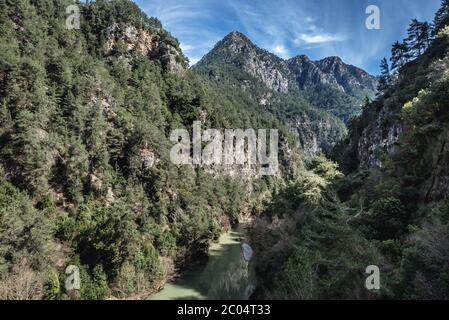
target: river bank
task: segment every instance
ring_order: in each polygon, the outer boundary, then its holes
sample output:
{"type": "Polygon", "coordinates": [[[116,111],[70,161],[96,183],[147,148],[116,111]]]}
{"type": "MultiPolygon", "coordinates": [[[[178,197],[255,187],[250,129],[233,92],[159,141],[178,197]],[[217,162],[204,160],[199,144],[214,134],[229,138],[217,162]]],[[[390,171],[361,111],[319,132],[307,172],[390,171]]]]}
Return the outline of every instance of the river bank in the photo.
{"type": "Polygon", "coordinates": [[[172,282],[166,284],[162,290],[150,296],[148,299],[155,300],[214,299],[225,300],[229,299],[248,300],[255,287],[255,281],[252,275],[250,263],[244,260],[241,246],[246,237],[246,224],[241,224],[234,227],[228,232],[221,235],[217,243],[210,244],[209,253],[209,258],[206,263],[186,272],[172,282]]]}

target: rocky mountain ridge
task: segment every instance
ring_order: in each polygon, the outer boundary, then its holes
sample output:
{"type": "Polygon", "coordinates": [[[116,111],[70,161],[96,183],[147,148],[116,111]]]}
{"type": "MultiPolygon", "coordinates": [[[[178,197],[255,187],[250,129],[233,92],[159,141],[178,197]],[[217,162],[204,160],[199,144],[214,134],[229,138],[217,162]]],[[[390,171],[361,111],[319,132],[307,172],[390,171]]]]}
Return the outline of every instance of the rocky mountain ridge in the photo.
{"type": "Polygon", "coordinates": [[[236,67],[240,67],[245,71],[251,75],[262,80],[265,85],[269,88],[279,92],[286,92],[300,90],[319,85],[329,86],[339,90],[348,94],[352,94],[357,90],[363,90],[373,92],[376,90],[377,79],[361,69],[344,63],[340,57],[329,57],[318,61],[314,61],[304,55],[299,55],[290,59],[285,60],[266,50],[258,47],[242,33],[235,31],[226,36],[224,39],[217,43],[213,50],[200,60],[192,69],[198,69],[208,65],[218,59],[223,63],[231,64],[236,67]]]}

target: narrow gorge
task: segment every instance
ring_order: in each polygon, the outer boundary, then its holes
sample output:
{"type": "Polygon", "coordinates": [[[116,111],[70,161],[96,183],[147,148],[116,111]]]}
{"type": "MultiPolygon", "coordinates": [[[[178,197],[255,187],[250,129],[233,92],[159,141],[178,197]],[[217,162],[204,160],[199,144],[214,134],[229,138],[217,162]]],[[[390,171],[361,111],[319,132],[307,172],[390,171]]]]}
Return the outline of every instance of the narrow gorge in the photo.
{"type": "MultiPolygon", "coordinates": [[[[67,28],[67,8],[74,5],[72,0],[0,0],[0,300],[192,299],[449,299],[449,107],[449,1],[443,0],[433,22],[411,20],[407,38],[392,45],[391,58],[382,60],[380,76],[374,76],[335,55],[316,60],[301,54],[284,59],[260,47],[240,31],[230,32],[192,67],[180,43],[157,18],[148,16],[134,1],[123,0],[75,2],[81,18],[79,28],[67,28]],[[173,162],[173,131],[189,137],[184,156],[189,159],[210,140],[196,141],[195,122],[204,129],[271,130],[276,131],[276,173],[263,176],[253,164],[203,165],[201,156],[185,165],[173,162]],[[369,291],[365,286],[367,267],[375,265],[382,273],[382,288],[369,291]],[[77,286],[67,287],[67,270],[78,270],[77,286]]],[[[266,155],[268,139],[252,149],[249,136],[242,138],[241,150],[257,149],[257,156],[266,155]]],[[[224,143],[219,138],[220,154],[224,143]]]]}

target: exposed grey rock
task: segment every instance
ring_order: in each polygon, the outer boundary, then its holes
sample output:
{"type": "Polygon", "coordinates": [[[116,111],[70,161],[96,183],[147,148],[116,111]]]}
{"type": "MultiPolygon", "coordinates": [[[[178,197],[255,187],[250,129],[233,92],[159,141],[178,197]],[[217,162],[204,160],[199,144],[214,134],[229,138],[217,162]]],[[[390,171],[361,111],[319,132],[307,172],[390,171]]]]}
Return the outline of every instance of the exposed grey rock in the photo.
{"type": "MultiPolygon", "coordinates": [[[[185,72],[186,68],[184,64],[180,62],[182,54],[181,52],[171,45],[167,44],[162,45],[162,44],[159,40],[159,35],[151,30],[142,29],[140,30],[130,24],[122,24],[114,23],[106,29],[107,41],[104,54],[107,56],[111,54],[117,42],[121,40],[126,46],[129,56],[133,51],[146,56],[147,56],[151,59],[160,59],[168,72],[180,74],[185,72]]],[[[131,60],[125,57],[125,60],[131,60]]]]}
{"type": "Polygon", "coordinates": [[[194,67],[194,70],[218,60],[242,69],[251,75],[261,80],[269,88],[281,92],[287,92],[292,90],[296,90],[318,85],[329,85],[347,93],[353,93],[356,89],[371,91],[376,91],[377,81],[376,77],[370,75],[366,72],[354,66],[345,64],[339,57],[330,57],[317,61],[313,61],[303,54],[290,59],[284,60],[269,52],[256,46],[243,34],[235,31],[226,36],[224,39],[217,43],[213,50],[200,60],[194,67]]]}
{"type": "Polygon", "coordinates": [[[354,66],[346,64],[342,61],[340,57],[329,57],[315,62],[318,68],[325,74],[332,84],[336,85],[342,88],[345,92],[350,93],[356,89],[365,90],[376,91],[377,83],[377,79],[363,70],[354,66]]]}
{"type": "Polygon", "coordinates": [[[342,138],[341,132],[332,125],[332,123],[323,119],[316,121],[312,120],[306,113],[299,113],[290,123],[291,131],[296,134],[300,148],[306,158],[310,158],[321,152],[325,151],[326,152],[331,150],[333,146],[332,141],[337,141],[342,138]]]}
{"type": "Polygon", "coordinates": [[[147,148],[144,148],[140,150],[139,153],[143,167],[147,169],[151,168],[160,161],[156,156],[155,153],[151,150],[147,148]]]}
{"type": "Polygon", "coordinates": [[[364,168],[382,168],[382,163],[380,157],[383,152],[389,154],[393,153],[395,147],[400,135],[403,130],[403,124],[399,121],[395,115],[396,112],[391,108],[395,105],[392,101],[387,101],[378,114],[376,120],[369,124],[363,131],[358,142],[357,141],[358,158],[360,162],[360,166],[364,168]]]}

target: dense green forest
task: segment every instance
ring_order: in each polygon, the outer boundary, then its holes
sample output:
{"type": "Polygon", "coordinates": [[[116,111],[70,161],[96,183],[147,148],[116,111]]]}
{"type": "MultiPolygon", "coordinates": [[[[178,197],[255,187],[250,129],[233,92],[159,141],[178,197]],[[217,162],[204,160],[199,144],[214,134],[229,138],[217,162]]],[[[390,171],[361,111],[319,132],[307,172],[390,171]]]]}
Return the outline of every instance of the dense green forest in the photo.
{"type": "Polygon", "coordinates": [[[264,253],[255,257],[260,282],[255,298],[296,299],[449,299],[449,232],[448,173],[449,155],[447,146],[449,121],[448,97],[449,93],[449,2],[444,0],[433,24],[413,20],[408,30],[408,38],[392,46],[391,66],[386,58],[381,61],[382,73],[377,99],[366,102],[362,115],[349,121],[349,136],[334,149],[332,157],[340,164],[340,168],[323,158],[317,158],[308,165],[309,171],[303,172],[283,190],[275,195],[252,231],[256,250],[264,253]],[[380,267],[382,283],[380,290],[370,291],[364,289],[365,269],[369,264],[380,267]]]}
{"type": "Polygon", "coordinates": [[[100,299],[112,296],[120,298],[144,296],[159,288],[180,268],[205,258],[210,241],[215,239],[242,215],[258,210],[262,199],[288,175],[295,162],[283,167],[278,177],[268,177],[248,183],[246,178],[230,176],[200,168],[173,166],[169,159],[171,144],[167,136],[173,128],[190,128],[194,120],[201,119],[205,127],[227,128],[279,128],[283,140],[291,139],[287,129],[272,114],[259,112],[254,105],[234,96],[231,91],[221,90],[186,69],[187,59],[181,52],[178,41],[162,28],[158,20],[146,17],[132,1],[98,1],[80,5],[82,18],[80,31],[65,28],[66,8],[72,1],[0,0],[0,7],[0,124],[0,298],[19,299],[47,298],[54,299],[67,298],[63,290],[64,268],[71,263],[80,266],[82,285],[80,299],[100,299]],[[29,290],[20,289],[24,282],[30,283],[29,290]]]}
{"type": "Polygon", "coordinates": [[[361,115],[353,108],[366,92],[358,91],[348,96],[329,88],[315,87],[293,95],[266,89],[259,80],[235,68],[218,63],[191,70],[177,40],[154,18],[149,18],[130,0],[78,2],[82,18],[79,30],[65,27],[66,9],[73,0],[0,0],[0,299],[70,299],[145,298],[161,288],[179,272],[207,259],[208,246],[232,225],[249,217],[253,220],[249,233],[255,254],[253,261],[258,284],[252,298],[273,299],[426,299],[449,298],[449,170],[448,133],[449,55],[449,0],[444,0],[433,23],[411,21],[408,38],[393,45],[391,61],[384,58],[377,97],[367,97],[361,115]],[[257,177],[243,170],[233,174],[214,168],[173,165],[170,160],[170,131],[181,128],[191,129],[197,119],[207,128],[276,128],[280,134],[280,171],[274,176],[257,177]],[[77,293],[64,291],[65,269],[69,265],[79,266],[82,286],[77,293]],[[371,292],[364,287],[367,265],[378,265],[382,272],[382,289],[371,292]],[[304,143],[319,138],[326,155],[304,156],[304,143]],[[262,108],[260,102],[268,92],[271,102],[262,108]],[[292,123],[306,119],[311,123],[293,128],[292,123]]]}

